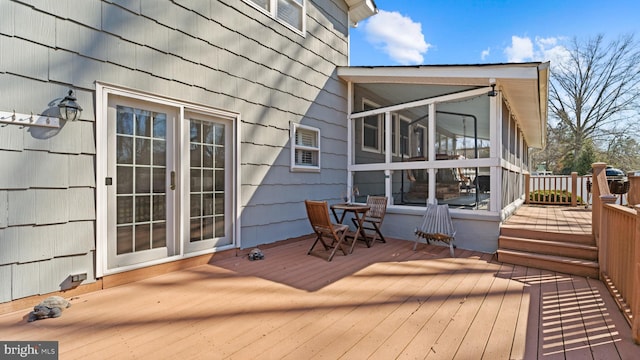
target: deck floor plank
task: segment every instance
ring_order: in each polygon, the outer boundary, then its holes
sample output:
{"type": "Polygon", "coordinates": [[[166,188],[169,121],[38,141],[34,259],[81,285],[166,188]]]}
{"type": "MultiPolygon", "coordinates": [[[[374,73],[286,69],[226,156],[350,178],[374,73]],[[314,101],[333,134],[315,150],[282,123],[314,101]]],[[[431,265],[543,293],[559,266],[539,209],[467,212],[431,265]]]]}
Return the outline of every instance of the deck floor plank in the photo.
{"type": "MultiPolygon", "coordinates": [[[[479,274],[483,274],[487,270],[491,268],[492,264],[487,262],[481,263],[466,263],[467,268],[466,272],[454,275],[452,282],[458,285],[451,291],[444,293],[436,293],[436,300],[425,303],[420,307],[433,307],[432,315],[427,318],[418,318],[416,320],[422,323],[419,330],[399,355],[404,358],[423,358],[427,356],[432,352],[438,357],[447,356],[447,353],[439,353],[436,349],[438,340],[466,299],[471,293],[479,279],[479,274]]],[[[454,354],[448,354],[450,359],[454,354]]]]}
{"type": "Polygon", "coordinates": [[[424,326],[424,319],[428,319],[437,311],[438,307],[444,300],[440,294],[446,294],[452,292],[458,285],[456,279],[461,279],[461,275],[463,271],[463,264],[461,260],[457,258],[449,261],[441,261],[437,264],[442,266],[440,273],[431,283],[427,292],[418,297],[415,301],[407,303],[409,312],[407,316],[398,328],[389,332],[389,336],[382,342],[378,346],[369,358],[374,359],[385,359],[396,358],[411,341],[416,337],[416,333],[424,326]]]}
{"type": "Polygon", "coordinates": [[[423,295],[432,291],[438,284],[437,280],[445,274],[439,275],[440,269],[427,266],[426,262],[422,262],[419,267],[422,274],[416,274],[414,279],[407,288],[408,297],[403,300],[401,304],[392,311],[380,322],[367,333],[362,336],[356,344],[343,354],[342,358],[347,359],[351,359],[360,357],[365,358],[371,356],[381,344],[392,336],[402,325],[415,309],[415,305],[419,303],[423,295]]]}
{"type": "Polygon", "coordinates": [[[512,280],[512,273],[518,268],[514,265],[505,265],[503,267],[503,275],[506,279],[507,283],[507,287],[504,293],[500,308],[494,321],[494,325],[489,336],[485,350],[482,359],[501,359],[520,358],[523,354],[512,354],[513,342],[507,343],[504,339],[513,339],[517,328],[524,285],[521,282],[512,280]]]}
{"type": "MultiPolygon", "coordinates": [[[[522,283],[519,311],[511,351],[510,359],[525,359],[527,355],[528,332],[529,328],[528,325],[530,321],[539,319],[538,317],[530,316],[532,310],[530,305],[531,303],[531,297],[530,286],[521,280],[526,277],[529,269],[527,267],[516,265],[510,277],[511,281],[522,283]]],[[[537,338],[533,341],[537,342],[537,338]]]]}
{"type": "Polygon", "coordinates": [[[461,301],[461,305],[443,332],[442,332],[432,348],[433,350],[427,354],[426,359],[434,359],[443,358],[441,354],[445,354],[451,358],[468,359],[480,359],[483,349],[465,354],[461,353],[460,348],[473,342],[479,342],[486,343],[487,328],[492,325],[495,318],[496,312],[491,310],[491,306],[487,306],[484,303],[486,299],[491,298],[492,302],[497,303],[496,299],[504,296],[504,294],[500,289],[507,282],[495,275],[500,266],[493,266],[476,280],[474,286],[469,295],[461,301]],[[484,328],[479,328],[471,326],[476,322],[476,319],[483,323],[484,328]],[[488,317],[484,317],[483,314],[488,314],[488,317]]]}

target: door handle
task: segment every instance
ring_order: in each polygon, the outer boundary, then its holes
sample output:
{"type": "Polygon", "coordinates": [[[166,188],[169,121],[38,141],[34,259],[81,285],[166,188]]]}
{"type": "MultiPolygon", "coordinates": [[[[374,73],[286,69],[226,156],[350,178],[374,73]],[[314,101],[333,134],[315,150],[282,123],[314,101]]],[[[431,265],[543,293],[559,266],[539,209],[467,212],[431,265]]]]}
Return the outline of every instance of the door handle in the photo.
{"type": "Polygon", "coordinates": [[[175,171],[171,171],[170,176],[170,188],[171,190],[175,190],[176,186],[175,179],[175,171]]]}

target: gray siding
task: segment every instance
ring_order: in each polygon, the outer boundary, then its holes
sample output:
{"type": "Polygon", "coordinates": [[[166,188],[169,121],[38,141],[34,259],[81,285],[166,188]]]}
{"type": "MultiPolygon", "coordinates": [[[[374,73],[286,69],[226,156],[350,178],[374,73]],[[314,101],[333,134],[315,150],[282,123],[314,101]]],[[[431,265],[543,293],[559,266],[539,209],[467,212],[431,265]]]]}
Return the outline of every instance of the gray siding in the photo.
{"type": "Polygon", "coordinates": [[[90,281],[94,281],[95,221],[96,212],[95,193],[95,83],[98,81],[241,113],[241,147],[242,245],[248,247],[310,233],[302,204],[305,198],[337,200],[346,180],[346,86],[336,76],[335,67],[347,64],[347,8],[342,0],[307,1],[306,34],[302,36],[240,0],[183,1],[155,0],[102,0],[19,1],[0,0],[0,110],[22,113],[45,113],[55,111],[55,104],[73,87],[84,110],[80,121],[65,124],[58,130],[0,125],[0,301],[59,290],[72,272],[88,272],[90,281]],[[290,173],[289,130],[292,121],[321,129],[322,169],[321,173],[290,173]],[[20,25],[27,18],[29,26],[20,25]]]}

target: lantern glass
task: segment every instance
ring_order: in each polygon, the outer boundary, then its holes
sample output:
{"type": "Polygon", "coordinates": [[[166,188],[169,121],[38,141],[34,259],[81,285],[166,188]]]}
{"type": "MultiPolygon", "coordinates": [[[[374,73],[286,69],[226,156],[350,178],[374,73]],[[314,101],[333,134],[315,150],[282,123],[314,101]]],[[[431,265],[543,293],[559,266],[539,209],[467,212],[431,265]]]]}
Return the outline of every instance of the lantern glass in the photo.
{"type": "Polygon", "coordinates": [[[82,110],[82,108],[76,102],[76,98],[73,94],[73,90],[69,90],[68,94],[58,105],[61,119],[67,121],[74,121],[78,119],[82,110]]]}

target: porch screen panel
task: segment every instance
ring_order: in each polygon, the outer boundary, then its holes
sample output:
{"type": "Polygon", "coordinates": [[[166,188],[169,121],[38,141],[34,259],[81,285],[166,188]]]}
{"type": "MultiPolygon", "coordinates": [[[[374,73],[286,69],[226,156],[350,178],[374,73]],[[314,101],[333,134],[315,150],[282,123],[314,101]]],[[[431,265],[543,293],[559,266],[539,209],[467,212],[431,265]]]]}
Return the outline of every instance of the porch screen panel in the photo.
{"type": "Polygon", "coordinates": [[[190,243],[225,236],[225,199],[224,195],[225,177],[225,125],[206,121],[190,119],[190,194],[189,198],[190,204],[190,243]]]}
{"type": "Polygon", "coordinates": [[[367,196],[385,196],[385,175],[383,171],[358,171],[353,173],[353,193],[349,195],[351,201],[366,203],[367,199],[367,196]]]}
{"type": "Polygon", "coordinates": [[[166,131],[166,114],[128,107],[117,106],[116,136],[116,205],[117,211],[116,240],[116,251],[118,255],[165,247],[166,243],[166,131]]]}

